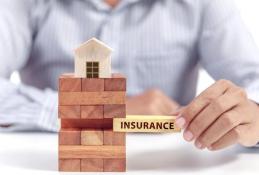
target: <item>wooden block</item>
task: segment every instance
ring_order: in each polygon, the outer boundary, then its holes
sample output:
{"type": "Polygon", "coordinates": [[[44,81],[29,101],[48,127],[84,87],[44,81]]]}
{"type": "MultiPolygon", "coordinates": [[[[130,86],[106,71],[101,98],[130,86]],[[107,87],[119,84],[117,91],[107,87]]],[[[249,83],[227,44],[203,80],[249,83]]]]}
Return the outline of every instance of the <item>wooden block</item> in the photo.
{"type": "Polygon", "coordinates": [[[126,91],[126,79],[123,75],[119,74],[112,74],[112,78],[106,78],[104,81],[104,90],[107,91],[126,91]]]}
{"type": "Polygon", "coordinates": [[[100,78],[83,78],[82,81],[82,91],[86,91],[91,92],[91,91],[93,92],[104,91],[104,79],[100,78]]]}
{"type": "Polygon", "coordinates": [[[82,130],[81,133],[81,145],[103,145],[103,131],[101,130],[82,130]]]}
{"type": "Polygon", "coordinates": [[[65,119],[61,120],[61,128],[75,128],[86,129],[84,128],[91,129],[112,129],[113,127],[113,119],[65,119]]]}
{"type": "Polygon", "coordinates": [[[92,105],[111,104],[125,104],[125,92],[118,91],[116,92],[108,91],[104,91],[102,92],[60,92],[59,95],[59,105],[92,105]]]}
{"type": "Polygon", "coordinates": [[[73,74],[63,74],[65,75],[61,75],[59,79],[59,91],[62,92],[80,92],[82,90],[81,85],[81,78],[75,78],[73,74]]]}
{"type": "Polygon", "coordinates": [[[182,130],[181,129],[175,126],[175,122],[176,116],[169,116],[149,115],[127,115],[127,117],[125,118],[114,118],[113,121],[113,131],[116,132],[141,132],[148,133],[146,132],[153,133],[160,133],[164,132],[164,133],[168,132],[169,133],[175,132],[179,132],[182,130]]]}
{"type": "Polygon", "coordinates": [[[106,130],[102,131],[104,132],[104,137],[103,139],[104,145],[126,145],[126,133],[114,132],[112,131],[114,130],[106,130]]]}
{"type": "Polygon", "coordinates": [[[81,118],[90,119],[102,119],[103,117],[104,112],[104,108],[103,105],[90,105],[88,106],[81,106],[81,118]]]}
{"type": "Polygon", "coordinates": [[[59,159],[59,171],[70,172],[80,172],[81,168],[81,160],[79,159],[59,159]]]}
{"type": "Polygon", "coordinates": [[[103,165],[104,172],[125,172],[126,170],[126,159],[124,158],[120,159],[104,159],[104,167],[103,165]]]}
{"type": "Polygon", "coordinates": [[[103,170],[103,159],[99,159],[99,158],[97,159],[81,159],[81,172],[102,172],[103,170]]]}
{"type": "Polygon", "coordinates": [[[126,158],[126,150],[125,146],[110,146],[106,145],[98,146],[80,146],[76,145],[76,146],[59,145],[59,158],[64,159],[73,159],[82,158],[80,159],[89,158],[105,158],[103,159],[110,158],[126,158]]]}
{"type": "Polygon", "coordinates": [[[125,118],[126,116],[126,105],[124,104],[120,105],[104,105],[104,118],[125,118]]]}
{"type": "Polygon", "coordinates": [[[77,118],[79,119],[80,117],[80,106],[78,105],[74,106],[60,106],[58,107],[59,117],[60,118],[62,119],[77,118]]]}
{"type": "Polygon", "coordinates": [[[59,145],[80,145],[81,143],[81,130],[77,129],[61,129],[59,132],[59,145]]]}

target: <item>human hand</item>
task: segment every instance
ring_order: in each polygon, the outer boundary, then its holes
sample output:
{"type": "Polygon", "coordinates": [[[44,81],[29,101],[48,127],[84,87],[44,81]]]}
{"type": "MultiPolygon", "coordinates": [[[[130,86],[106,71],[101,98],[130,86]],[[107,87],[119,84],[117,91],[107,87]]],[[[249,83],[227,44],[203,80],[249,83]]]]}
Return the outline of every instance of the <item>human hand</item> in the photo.
{"type": "Polygon", "coordinates": [[[170,115],[174,113],[178,108],[179,107],[178,103],[172,100],[168,97],[161,91],[157,89],[151,89],[139,95],[131,97],[128,97],[126,101],[127,110],[127,114],[136,115],[170,115]]]}
{"type": "Polygon", "coordinates": [[[245,91],[231,82],[226,80],[219,80],[203,92],[188,105],[182,109],[182,111],[176,121],[176,125],[185,129],[183,136],[185,140],[190,142],[195,140],[195,146],[200,149],[208,148],[210,150],[217,150],[225,148],[236,143],[238,143],[244,146],[254,146],[259,140],[259,106],[247,98],[245,91]]]}

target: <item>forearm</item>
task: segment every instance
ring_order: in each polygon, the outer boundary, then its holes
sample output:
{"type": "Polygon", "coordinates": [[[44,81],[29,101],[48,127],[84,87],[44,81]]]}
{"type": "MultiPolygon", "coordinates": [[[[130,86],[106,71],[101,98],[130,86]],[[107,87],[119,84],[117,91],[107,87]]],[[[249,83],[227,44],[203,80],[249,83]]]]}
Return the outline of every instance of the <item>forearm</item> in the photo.
{"type": "Polygon", "coordinates": [[[32,130],[57,131],[58,127],[57,112],[57,93],[53,91],[49,90],[42,91],[38,89],[24,85],[15,85],[8,81],[4,79],[0,79],[0,103],[2,104],[0,107],[0,125],[2,125],[1,129],[2,131],[25,130],[32,130]]]}

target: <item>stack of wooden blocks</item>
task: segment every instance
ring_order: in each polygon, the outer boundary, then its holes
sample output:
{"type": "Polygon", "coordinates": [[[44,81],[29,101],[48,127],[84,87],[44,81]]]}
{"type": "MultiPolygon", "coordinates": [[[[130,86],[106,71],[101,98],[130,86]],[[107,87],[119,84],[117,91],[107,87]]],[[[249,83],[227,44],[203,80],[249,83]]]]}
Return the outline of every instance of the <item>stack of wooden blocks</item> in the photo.
{"type": "Polygon", "coordinates": [[[72,74],[64,74],[59,79],[59,117],[61,120],[61,128],[59,134],[59,171],[86,172],[115,172],[126,171],[126,137],[125,133],[115,133],[112,129],[113,118],[116,117],[122,118],[126,116],[125,96],[126,90],[126,78],[119,74],[114,74],[109,78],[77,78],[72,74]]]}

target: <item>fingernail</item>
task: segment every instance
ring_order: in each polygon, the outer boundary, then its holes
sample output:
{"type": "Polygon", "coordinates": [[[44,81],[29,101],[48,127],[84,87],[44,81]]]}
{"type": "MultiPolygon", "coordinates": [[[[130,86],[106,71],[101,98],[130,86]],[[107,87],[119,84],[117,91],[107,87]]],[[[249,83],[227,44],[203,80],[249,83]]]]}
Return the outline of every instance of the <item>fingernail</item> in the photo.
{"type": "Polygon", "coordinates": [[[193,138],[193,134],[189,131],[184,132],[184,136],[183,134],[185,140],[187,141],[191,141],[193,138]]]}
{"type": "Polygon", "coordinates": [[[195,143],[195,146],[199,149],[203,149],[204,148],[202,144],[198,141],[195,143]]]}
{"type": "Polygon", "coordinates": [[[175,123],[177,127],[182,128],[183,128],[186,122],[184,118],[182,117],[180,117],[176,119],[175,123]]]}

